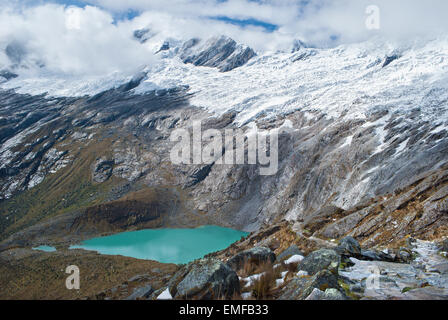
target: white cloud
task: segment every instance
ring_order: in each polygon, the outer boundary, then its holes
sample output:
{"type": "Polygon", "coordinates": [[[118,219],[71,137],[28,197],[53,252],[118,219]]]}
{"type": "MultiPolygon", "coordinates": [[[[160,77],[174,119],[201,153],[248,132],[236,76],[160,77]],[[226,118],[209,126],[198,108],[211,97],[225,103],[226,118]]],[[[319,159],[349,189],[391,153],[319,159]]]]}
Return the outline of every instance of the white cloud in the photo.
{"type": "Polygon", "coordinates": [[[11,43],[23,47],[27,54],[25,62],[29,65],[37,63],[45,65],[46,70],[57,73],[76,74],[90,74],[107,73],[118,71],[133,73],[140,66],[150,63],[154,57],[137,42],[132,39],[132,31],[125,22],[114,26],[112,16],[107,12],[98,8],[90,6],[84,8],[66,7],[48,4],[21,10],[7,8],[0,10],[0,47],[4,48],[11,43]]]}
{"type": "Polygon", "coordinates": [[[147,12],[145,19],[152,22],[153,27],[165,30],[169,29],[175,34],[194,34],[201,36],[207,33],[223,33],[252,45],[257,49],[271,49],[276,48],[283,49],[291,44],[292,40],[299,38],[317,45],[332,45],[341,43],[366,40],[373,36],[379,35],[386,38],[396,40],[408,40],[420,36],[430,36],[448,31],[448,20],[445,15],[448,10],[448,2],[444,0],[429,0],[425,1],[417,0],[261,0],[257,1],[243,0],[230,0],[226,1],[208,0],[131,0],[126,2],[119,0],[90,0],[91,2],[113,11],[125,10],[129,8],[147,12]],[[247,19],[251,18],[277,25],[279,29],[271,34],[264,33],[262,29],[247,27],[243,29],[216,21],[207,20],[211,16],[226,16],[236,19],[247,19]],[[367,17],[366,8],[371,5],[380,7],[381,28],[377,31],[368,30],[365,25],[367,17]],[[336,37],[338,41],[330,42],[332,37],[336,37]]]}
{"type": "Polygon", "coordinates": [[[427,36],[433,36],[439,33],[446,33],[448,29],[448,19],[445,18],[448,11],[448,2],[444,0],[429,0],[425,1],[415,0],[312,0],[313,5],[306,8],[304,14],[294,23],[284,25],[285,32],[297,32],[312,41],[323,41],[333,35],[338,35],[341,42],[348,42],[365,40],[374,35],[380,35],[386,38],[396,40],[411,40],[416,37],[427,36]],[[376,5],[380,10],[380,30],[373,32],[365,27],[366,16],[366,8],[371,5],[376,5]]]}
{"type": "Polygon", "coordinates": [[[278,32],[266,33],[264,27],[248,26],[243,30],[238,26],[229,24],[221,21],[217,21],[202,17],[181,17],[175,16],[162,12],[147,11],[129,23],[136,29],[143,28],[149,28],[158,35],[157,37],[160,41],[167,38],[186,39],[196,37],[204,39],[219,35],[226,35],[234,39],[239,42],[246,44],[257,50],[273,50],[291,47],[292,43],[291,36],[282,34],[278,32]]]}
{"type": "Polygon", "coordinates": [[[167,13],[175,17],[184,17],[223,16],[228,16],[241,19],[250,18],[255,18],[266,22],[278,24],[283,23],[287,23],[296,18],[300,1],[284,0],[257,1],[241,0],[229,0],[225,1],[209,0],[153,0],[149,1],[141,0],[131,0],[127,1],[115,0],[90,0],[90,2],[115,11],[124,11],[130,8],[142,11],[149,11],[167,13]]]}
{"type": "MultiPolygon", "coordinates": [[[[116,70],[132,72],[142,65],[151,63],[154,58],[148,49],[132,39],[133,30],[147,26],[157,33],[159,42],[168,37],[184,39],[195,37],[204,38],[222,34],[227,35],[258,50],[273,50],[290,48],[294,39],[302,39],[312,44],[327,45],[331,36],[337,36],[337,41],[330,44],[367,40],[376,35],[396,40],[413,39],[418,36],[432,36],[438,32],[447,33],[448,21],[445,16],[448,11],[448,2],[444,0],[328,0],[230,0],[226,1],[210,0],[85,0],[94,6],[73,9],[54,4],[29,5],[37,0],[11,0],[0,3],[0,50],[13,41],[22,44],[29,53],[28,60],[43,62],[50,71],[74,74],[90,73],[94,74],[112,72],[116,70]],[[214,16],[225,16],[235,19],[254,19],[277,25],[276,31],[267,34],[262,27],[250,26],[242,27],[210,19],[214,16]],[[373,4],[381,9],[381,30],[371,31],[365,27],[366,7],[373,4]],[[139,10],[143,13],[134,19],[113,23],[113,14],[129,9],[139,10]]],[[[7,59],[3,51],[0,55],[0,65],[6,63],[7,59]]]]}

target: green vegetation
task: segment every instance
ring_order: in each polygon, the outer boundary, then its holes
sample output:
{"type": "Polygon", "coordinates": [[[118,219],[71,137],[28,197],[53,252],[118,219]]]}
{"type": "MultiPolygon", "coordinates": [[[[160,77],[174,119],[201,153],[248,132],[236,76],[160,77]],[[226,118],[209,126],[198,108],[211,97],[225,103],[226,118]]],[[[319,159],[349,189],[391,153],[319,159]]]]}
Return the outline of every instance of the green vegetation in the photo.
{"type": "MultiPolygon", "coordinates": [[[[91,170],[90,166],[94,160],[105,148],[108,143],[103,141],[82,150],[76,155],[73,163],[54,174],[47,176],[42,183],[11,198],[0,203],[0,240],[3,240],[12,234],[46,219],[65,213],[82,209],[86,207],[104,202],[110,189],[119,182],[118,179],[112,178],[107,182],[100,184],[93,183],[91,179],[91,170]]],[[[76,150],[76,145],[71,147],[76,150]]]]}
{"type": "Polygon", "coordinates": [[[350,286],[343,281],[342,280],[338,280],[338,282],[339,286],[343,289],[346,296],[350,298],[355,300],[359,300],[360,298],[361,297],[351,291],[350,288],[350,286]]]}

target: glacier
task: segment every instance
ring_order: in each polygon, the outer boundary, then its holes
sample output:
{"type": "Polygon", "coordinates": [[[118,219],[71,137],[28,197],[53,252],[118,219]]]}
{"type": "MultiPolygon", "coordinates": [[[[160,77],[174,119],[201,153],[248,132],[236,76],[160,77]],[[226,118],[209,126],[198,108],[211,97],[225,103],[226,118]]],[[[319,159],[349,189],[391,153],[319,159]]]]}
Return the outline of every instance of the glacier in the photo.
{"type": "MultiPolygon", "coordinates": [[[[193,94],[190,104],[211,111],[218,116],[230,111],[239,112],[235,122],[242,125],[261,117],[268,118],[298,110],[323,113],[327,118],[362,119],[367,113],[384,108],[406,114],[416,105],[424,110],[423,114],[430,120],[446,121],[446,111],[435,107],[448,98],[447,82],[448,58],[448,38],[416,41],[410,44],[395,44],[380,38],[375,38],[365,42],[341,45],[334,48],[312,48],[302,47],[297,51],[259,52],[243,66],[224,73],[215,68],[184,63],[178,53],[182,48],[182,41],[171,41],[176,45],[157,53],[157,62],[143,68],[147,78],[132,92],[137,95],[156,90],[188,86],[193,94]],[[398,58],[386,65],[390,56],[398,52],[398,58]]],[[[1,89],[15,89],[18,93],[41,94],[46,93],[52,97],[93,95],[130,81],[133,76],[117,71],[111,74],[91,77],[60,75],[41,72],[37,74],[23,75],[0,84],[1,89]]],[[[160,44],[153,44],[151,48],[157,48],[160,44]]]]}

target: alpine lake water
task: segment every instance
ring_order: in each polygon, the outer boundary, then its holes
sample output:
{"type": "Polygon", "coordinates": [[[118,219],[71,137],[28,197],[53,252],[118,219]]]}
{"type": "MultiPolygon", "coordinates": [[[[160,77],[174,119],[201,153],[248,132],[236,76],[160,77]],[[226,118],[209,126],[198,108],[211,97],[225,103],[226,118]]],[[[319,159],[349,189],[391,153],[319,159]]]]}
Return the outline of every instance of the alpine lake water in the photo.
{"type": "Polygon", "coordinates": [[[225,249],[233,243],[248,235],[248,233],[232,229],[215,226],[204,226],[192,229],[153,229],[125,232],[103,237],[94,238],[84,241],[79,245],[73,245],[69,249],[82,249],[96,251],[102,254],[113,255],[119,255],[141,259],[158,261],[164,263],[184,264],[192,261],[210,253],[225,249]]]}
{"type": "Polygon", "coordinates": [[[37,247],[32,248],[33,250],[37,250],[47,252],[52,252],[56,251],[56,248],[50,246],[42,245],[37,247]]]}

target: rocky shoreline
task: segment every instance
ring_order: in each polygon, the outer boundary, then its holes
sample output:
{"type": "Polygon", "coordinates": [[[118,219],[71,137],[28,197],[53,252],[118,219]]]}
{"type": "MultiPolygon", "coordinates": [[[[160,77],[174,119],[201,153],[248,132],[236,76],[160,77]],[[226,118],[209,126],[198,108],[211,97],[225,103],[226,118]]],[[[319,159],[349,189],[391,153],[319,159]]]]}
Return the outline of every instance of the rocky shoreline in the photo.
{"type": "MultiPolygon", "coordinates": [[[[68,257],[77,256],[78,260],[90,261],[94,256],[96,272],[100,274],[106,260],[110,267],[123,260],[133,261],[124,270],[114,272],[117,278],[115,286],[108,286],[108,282],[98,276],[84,282],[89,294],[78,293],[74,296],[65,292],[58,298],[81,299],[123,299],[134,300],[181,299],[196,300],[201,299],[268,300],[421,300],[448,299],[448,239],[440,242],[423,241],[408,237],[400,247],[392,248],[379,247],[363,248],[352,236],[344,237],[338,242],[316,242],[311,239],[312,245],[306,243],[300,234],[293,231],[290,223],[285,222],[253,233],[222,251],[210,254],[203,258],[182,266],[169,265],[129,258],[100,255],[83,250],[69,250],[61,249],[56,252],[44,253],[28,249],[10,248],[0,253],[0,260],[11,266],[17,266],[26,261],[25,266],[36,259],[59,264],[68,257]],[[142,273],[136,273],[136,267],[142,273]]],[[[56,284],[50,280],[47,287],[43,285],[38,289],[31,284],[23,288],[35,297],[48,298],[48,289],[56,284]]],[[[7,283],[12,274],[10,269],[0,274],[0,283],[7,283]]],[[[4,292],[3,298],[14,299],[18,294],[4,292]]],[[[63,274],[58,286],[63,287],[63,274]]],[[[7,288],[12,289],[10,283],[7,288]]]]}

